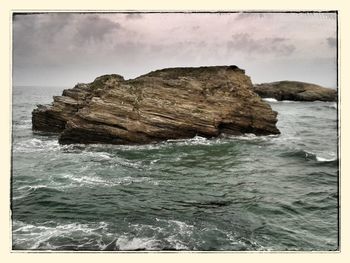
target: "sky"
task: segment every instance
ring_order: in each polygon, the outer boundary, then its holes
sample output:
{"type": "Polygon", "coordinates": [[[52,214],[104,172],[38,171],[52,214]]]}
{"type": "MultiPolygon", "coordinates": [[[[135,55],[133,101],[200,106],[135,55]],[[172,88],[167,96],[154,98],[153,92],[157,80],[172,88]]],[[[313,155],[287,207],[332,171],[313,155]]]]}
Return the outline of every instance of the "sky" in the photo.
{"type": "Polygon", "coordinates": [[[133,78],[157,69],[173,67],[186,67],[228,65],[236,65],[245,70],[254,83],[270,82],[284,80],[291,80],[309,82],[332,88],[336,88],[337,70],[337,17],[335,13],[244,13],[58,13],[14,14],[13,19],[13,40],[12,44],[13,62],[13,84],[20,86],[53,86],[72,87],[76,84],[90,82],[100,75],[115,73],[121,75],[126,79],[133,78]]]}

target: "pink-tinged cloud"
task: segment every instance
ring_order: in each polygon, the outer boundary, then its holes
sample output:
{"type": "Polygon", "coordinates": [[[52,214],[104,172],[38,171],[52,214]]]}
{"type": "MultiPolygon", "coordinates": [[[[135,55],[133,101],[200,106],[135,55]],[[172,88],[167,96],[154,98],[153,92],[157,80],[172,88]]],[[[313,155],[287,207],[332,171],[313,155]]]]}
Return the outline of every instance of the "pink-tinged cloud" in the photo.
{"type": "Polygon", "coordinates": [[[18,85],[58,85],[71,86],[78,82],[87,82],[102,74],[111,73],[123,74],[128,79],[158,68],[182,66],[221,65],[235,64],[245,69],[255,83],[287,79],[312,82],[335,88],[336,81],[337,13],[186,13],[100,13],[88,14],[66,13],[46,13],[48,14],[15,15],[13,23],[13,59],[14,83],[18,85]]]}

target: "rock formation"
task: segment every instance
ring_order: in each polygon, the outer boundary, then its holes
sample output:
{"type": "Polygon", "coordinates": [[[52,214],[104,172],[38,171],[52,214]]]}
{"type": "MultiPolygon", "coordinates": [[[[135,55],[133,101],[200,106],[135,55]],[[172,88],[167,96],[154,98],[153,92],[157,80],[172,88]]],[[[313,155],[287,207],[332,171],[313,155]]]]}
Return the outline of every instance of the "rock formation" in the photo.
{"type": "Polygon", "coordinates": [[[218,66],[214,67],[182,68],[173,68],[158,70],[127,81],[121,76],[115,74],[98,77],[90,84],[77,84],[74,88],[64,90],[62,96],[55,96],[52,105],[40,105],[32,112],[32,130],[55,132],[60,133],[59,140],[60,144],[83,143],[140,144],[155,142],[170,139],[191,138],[197,135],[209,138],[223,134],[240,135],[246,133],[253,133],[257,135],[279,134],[276,124],[276,112],[257,95],[253,92],[251,80],[244,71],[235,66],[218,66]]]}
{"type": "Polygon", "coordinates": [[[302,101],[337,101],[337,91],[333,89],[325,88],[314,84],[294,81],[280,81],[278,82],[266,83],[260,84],[256,84],[253,88],[256,93],[263,98],[274,98],[279,101],[283,100],[302,101]]]}

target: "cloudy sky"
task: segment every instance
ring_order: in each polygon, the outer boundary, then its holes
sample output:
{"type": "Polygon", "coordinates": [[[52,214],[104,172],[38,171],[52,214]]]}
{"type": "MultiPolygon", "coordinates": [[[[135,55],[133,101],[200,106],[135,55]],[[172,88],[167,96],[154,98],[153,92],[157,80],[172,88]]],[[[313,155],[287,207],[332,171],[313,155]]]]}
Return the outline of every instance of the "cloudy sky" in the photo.
{"type": "Polygon", "coordinates": [[[44,14],[18,14],[13,16],[13,85],[35,85],[71,87],[79,82],[90,82],[99,75],[113,73],[123,75],[127,80],[156,69],[170,67],[214,65],[236,65],[245,70],[254,83],[282,80],[296,80],[310,82],[329,87],[336,87],[336,53],[337,49],[336,32],[336,13],[154,13],[87,13],[83,14],[73,13],[48,13],[44,14]]]}

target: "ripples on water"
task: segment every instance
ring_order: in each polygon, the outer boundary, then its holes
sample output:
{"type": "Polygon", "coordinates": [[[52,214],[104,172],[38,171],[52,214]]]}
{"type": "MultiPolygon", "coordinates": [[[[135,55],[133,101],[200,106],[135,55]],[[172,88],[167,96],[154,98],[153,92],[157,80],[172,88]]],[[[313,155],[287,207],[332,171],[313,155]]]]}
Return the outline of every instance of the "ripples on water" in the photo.
{"type": "Polygon", "coordinates": [[[283,132],[280,136],[255,136],[225,137],[208,140],[200,137],[184,140],[172,140],[162,143],[138,146],[92,145],[79,145],[59,146],[56,135],[31,132],[30,114],[36,103],[50,103],[52,95],[60,94],[62,89],[22,88],[14,88],[13,125],[12,201],[13,223],[13,249],[57,250],[270,250],[336,250],[338,246],[338,169],[337,146],[337,112],[335,103],[268,102],[279,114],[278,128],[283,132]]]}

